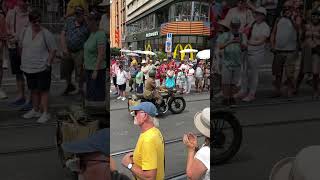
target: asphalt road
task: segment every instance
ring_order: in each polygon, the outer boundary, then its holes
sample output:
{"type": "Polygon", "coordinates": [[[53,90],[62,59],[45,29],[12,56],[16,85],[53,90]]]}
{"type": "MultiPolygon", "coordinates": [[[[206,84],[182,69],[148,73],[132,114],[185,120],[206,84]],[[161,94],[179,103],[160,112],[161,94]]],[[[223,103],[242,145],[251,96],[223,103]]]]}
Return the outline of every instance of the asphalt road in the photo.
{"type": "Polygon", "coordinates": [[[303,148],[312,145],[319,145],[320,119],[320,113],[319,109],[320,101],[316,102],[296,103],[287,104],[272,105],[257,107],[248,107],[238,108],[236,115],[239,119],[243,127],[243,142],[240,150],[232,160],[226,164],[214,167],[213,176],[218,180],[222,179],[225,180],[246,179],[255,180],[268,180],[272,168],[274,164],[283,158],[289,157],[293,157],[303,148]]]}

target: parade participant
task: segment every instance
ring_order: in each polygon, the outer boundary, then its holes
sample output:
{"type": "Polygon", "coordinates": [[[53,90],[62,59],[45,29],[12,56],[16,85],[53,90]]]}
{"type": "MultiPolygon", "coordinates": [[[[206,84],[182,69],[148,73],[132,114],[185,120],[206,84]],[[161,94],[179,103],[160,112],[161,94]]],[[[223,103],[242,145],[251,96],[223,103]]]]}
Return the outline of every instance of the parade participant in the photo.
{"type": "Polygon", "coordinates": [[[16,75],[16,82],[18,94],[18,95],[13,103],[12,101],[12,105],[18,106],[23,105],[26,103],[25,92],[25,79],[23,75],[23,73],[20,68],[21,64],[21,54],[18,49],[22,47],[18,47],[19,41],[18,43],[19,36],[22,32],[29,24],[29,15],[28,17],[29,12],[28,11],[27,0],[18,0],[16,5],[13,9],[9,10],[6,16],[7,30],[8,35],[9,35],[7,43],[8,43],[9,57],[9,61],[10,59],[12,74],[16,75]]]}
{"type": "Polygon", "coordinates": [[[199,62],[195,71],[195,79],[196,91],[200,93],[202,92],[203,88],[203,80],[204,72],[203,65],[200,63],[199,62]]]}
{"type": "Polygon", "coordinates": [[[255,10],[255,16],[256,20],[252,25],[251,35],[248,38],[248,57],[246,62],[247,66],[245,69],[245,75],[242,79],[241,86],[241,90],[235,96],[235,98],[240,98],[244,101],[249,102],[255,99],[256,90],[258,86],[259,74],[259,67],[265,56],[265,44],[267,39],[270,35],[270,29],[265,20],[267,12],[263,7],[261,7],[255,10]]]}
{"type": "Polygon", "coordinates": [[[210,88],[210,64],[206,64],[204,68],[204,81],[203,88],[208,90],[209,92],[210,88]]]}
{"type": "Polygon", "coordinates": [[[181,95],[182,94],[186,93],[187,89],[187,75],[185,71],[185,68],[187,67],[183,66],[179,68],[178,67],[179,71],[177,75],[177,85],[180,90],[181,95]]]}
{"type": "Polygon", "coordinates": [[[136,92],[141,94],[142,93],[143,93],[144,84],[143,77],[143,72],[141,71],[141,67],[139,64],[137,67],[137,74],[135,79],[136,85],[136,92]]]}
{"type": "Polygon", "coordinates": [[[119,91],[119,97],[117,98],[118,100],[121,99],[123,101],[127,100],[126,99],[126,84],[128,79],[128,75],[126,71],[124,69],[123,65],[121,65],[120,64],[119,69],[117,73],[117,80],[116,80],[119,91]]]}
{"type": "Polygon", "coordinates": [[[183,142],[187,147],[188,151],[187,160],[186,172],[188,179],[193,180],[210,180],[210,108],[205,108],[202,112],[198,112],[194,117],[194,122],[195,126],[201,134],[205,136],[205,142],[199,149],[198,146],[197,136],[192,133],[188,133],[183,136],[183,142]]]}
{"type": "Polygon", "coordinates": [[[129,87],[131,88],[130,91],[131,92],[136,88],[132,86],[136,86],[135,82],[135,78],[137,74],[136,64],[135,63],[131,63],[130,65],[129,72],[130,70],[130,74],[129,87]]]}
{"type": "Polygon", "coordinates": [[[90,34],[87,23],[86,24],[84,16],[85,10],[81,7],[75,7],[75,15],[68,17],[65,23],[64,28],[61,33],[61,45],[63,52],[63,59],[61,65],[61,70],[62,76],[61,78],[66,80],[67,86],[62,95],[68,95],[76,90],[77,90],[72,82],[72,74],[75,69],[75,81],[78,83],[78,93],[82,93],[84,80],[83,66],[84,56],[83,48],[84,44],[87,40],[90,34]]]}
{"type": "Polygon", "coordinates": [[[189,94],[191,90],[192,84],[194,81],[194,75],[195,71],[193,67],[193,65],[191,62],[189,65],[189,69],[187,71],[187,89],[186,94],[189,94]]]}
{"type": "Polygon", "coordinates": [[[148,77],[149,70],[147,62],[144,58],[141,63],[142,64],[141,71],[143,72],[144,76],[144,80],[145,82],[147,78],[148,80],[149,75],[148,77]]]}
{"type": "Polygon", "coordinates": [[[154,99],[159,106],[162,102],[162,98],[156,86],[155,79],[156,72],[155,70],[151,70],[149,73],[149,77],[148,78],[145,82],[145,88],[143,94],[145,99],[149,100],[153,100],[154,99]]]}
{"type": "Polygon", "coordinates": [[[237,84],[239,81],[240,72],[241,68],[241,59],[238,57],[241,57],[242,51],[246,46],[247,42],[246,37],[243,33],[240,33],[240,20],[236,18],[231,21],[230,27],[225,21],[218,22],[226,27],[230,29],[230,31],[222,33],[218,38],[217,42],[220,50],[223,50],[224,56],[222,63],[222,86],[224,97],[223,103],[226,104],[234,103],[233,94],[234,94],[233,89],[235,89],[237,84]]]}
{"type": "Polygon", "coordinates": [[[91,33],[84,45],[84,66],[86,77],[86,100],[96,102],[94,103],[101,102],[105,102],[106,98],[106,58],[106,53],[107,43],[107,38],[105,32],[101,30],[99,30],[98,23],[100,21],[100,17],[98,13],[93,10],[88,16],[87,21],[88,27],[91,33]]]}
{"type": "Polygon", "coordinates": [[[23,115],[23,118],[29,119],[35,117],[39,118],[37,122],[40,123],[45,123],[50,119],[50,115],[48,113],[48,103],[49,93],[51,82],[51,65],[55,56],[57,50],[57,46],[54,39],[53,35],[48,30],[41,26],[41,13],[37,10],[33,10],[29,15],[29,20],[32,24],[22,32],[19,38],[20,45],[21,49],[21,70],[25,73],[27,80],[28,87],[31,92],[32,97],[33,109],[27,113],[23,115]],[[39,112],[41,107],[42,113],[39,112]]]}
{"type": "Polygon", "coordinates": [[[139,126],[141,132],[134,151],[133,153],[129,153],[124,156],[122,160],[122,165],[130,170],[131,172],[138,180],[142,179],[146,179],[163,180],[165,177],[164,168],[165,156],[164,143],[164,139],[159,129],[155,127],[155,117],[158,113],[157,112],[157,108],[152,103],[148,102],[143,102],[136,106],[130,108],[130,110],[135,111],[134,124],[139,126]]]}
{"type": "Polygon", "coordinates": [[[175,72],[173,66],[168,66],[168,70],[166,74],[166,78],[165,85],[167,89],[171,89],[175,88],[176,83],[175,76],[175,72]]]}
{"type": "Polygon", "coordinates": [[[155,66],[156,76],[155,77],[156,87],[159,87],[160,86],[162,81],[161,80],[160,64],[160,63],[161,62],[157,61],[155,62],[155,66]]]}
{"type": "Polygon", "coordinates": [[[298,34],[300,27],[299,23],[292,20],[292,4],[290,1],[286,1],[283,6],[282,16],[276,20],[273,30],[271,34],[271,39],[270,37],[272,49],[275,55],[273,60],[272,69],[273,75],[275,79],[273,83],[275,91],[272,97],[277,97],[281,96],[282,81],[283,71],[285,70],[286,75],[287,79],[286,82],[288,88],[286,94],[288,97],[292,97],[295,89],[295,73],[296,65],[298,54],[298,46],[299,42],[298,34]]]}
{"type": "Polygon", "coordinates": [[[162,64],[160,66],[159,71],[160,69],[160,74],[161,78],[160,78],[162,86],[163,85],[165,85],[166,73],[167,73],[168,65],[167,59],[163,59],[162,64]]]}
{"type": "Polygon", "coordinates": [[[100,130],[96,132],[92,135],[85,139],[67,143],[63,143],[62,147],[65,152],[70,153],[76,154],[76,157],[66,162],[66,166],[72,171],[78,173],[78,180],[107,180],[111,179],[111,175],[110,170],[115,171],[115,165],[112,159],[110,159],[110,129],[105,128],[100,130]]]}
{"type": "Polygon", "coordinates": [[[119,64],[120,60],[118,59],[116,59],[116,63],[113,64],[111,68],[111,74],[113,81],[114,87],[115,85],[115,90],[114,95],[119,95],[119,90],[117,84],[117,73],[119,70],[120,62],[119,64]]]}

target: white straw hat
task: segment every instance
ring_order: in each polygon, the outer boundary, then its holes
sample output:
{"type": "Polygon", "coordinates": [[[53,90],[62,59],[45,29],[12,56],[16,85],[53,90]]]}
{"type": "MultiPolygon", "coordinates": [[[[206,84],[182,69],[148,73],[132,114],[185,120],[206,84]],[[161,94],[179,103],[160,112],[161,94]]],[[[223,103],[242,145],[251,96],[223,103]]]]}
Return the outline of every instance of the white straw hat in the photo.
{"type": "Polygon", "coordinates": [[[194,119],[194,123],[197,129],[205,136],[210,138],[210,108],[206,108],[201,111],[203,112],[199,112],[195,114],[194,119]]]}
{"type": "Polygon", "coordinates": [[[320,163],[320,146],[310,146],[306,148],[305,148],[299,152],[295,158],[287,158],[283,159],[276,163],[276,164],[273,168],[270,175],[269,180],[319,180],[320,178],[320,173],[319,169],[320,163]]]}
{"type": "Polygon", "coordinates": [[[267,14],[267,12],[265,8],[264,7],[260,7],[256,9],[255,8],[255,12],[259,13],[264,14],[265,17],[267,14]]]}

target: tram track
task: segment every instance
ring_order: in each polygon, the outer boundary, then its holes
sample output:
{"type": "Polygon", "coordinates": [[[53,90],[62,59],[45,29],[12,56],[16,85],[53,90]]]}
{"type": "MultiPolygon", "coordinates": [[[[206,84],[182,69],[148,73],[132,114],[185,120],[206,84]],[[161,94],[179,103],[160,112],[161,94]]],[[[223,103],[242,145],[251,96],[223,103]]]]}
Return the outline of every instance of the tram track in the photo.
{"type": "MultiPolygon", "coordinates": [[[[292,120],[275,122],[257,123],[242,125],[242,128],[259,128],[264,127],[277,126],[295,124],[299,124],[315,122],[320,122],[320,117],[318,118],[312,118],[297,120],[292,120]]],[[[39,152],[43,152],[56,150],[57,145],[48,145],[44,146],[37,146],[29,147],[18,149],[7,151],[1,151],[0,149],[0,156],[15,155],[25,154],[39,152]]],[[[129,152],[131,152],[134,150],[131,148],[129,149],[128,149],[112,152],[110,155],[114,157],[123,155],[129,152]]],[[[182,138],[175,138],[165,141],[166,145],[169,144],[173,144],[177,143],[182,142],[182,138]]],[[[199,135],[198,133],[198,137],[201,137],[200,133],[199,135]]]]}

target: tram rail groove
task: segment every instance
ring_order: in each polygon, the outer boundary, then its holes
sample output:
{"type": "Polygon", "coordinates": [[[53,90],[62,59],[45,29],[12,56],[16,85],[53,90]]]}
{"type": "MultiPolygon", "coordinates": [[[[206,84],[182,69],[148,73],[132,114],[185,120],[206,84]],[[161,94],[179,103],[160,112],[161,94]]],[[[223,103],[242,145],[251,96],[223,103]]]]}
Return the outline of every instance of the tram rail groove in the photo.
{"type": "Polygon", "coordinates": [[[308,98],[300,98],[298,99],[283,99],[279,101],[264,102],[260,103],[255,103],[243,104],[227,106],[221,105],[218,103],[213,102],[211,101],[212,104],[210,105],[214,108],[212,109],[217,108],[217,109],[224,108],[236,109],[249,108],[264,107],[276,105],[294,104],[312,103],[315,103],[320,102],[319,100],[315,100],[308,98]]]}
{"type": "Polygon", "coordinates": [[[0,156],[12,156],[24,154],[30,154],[40,152],[45,152],[52,151],[57,149],[57,146],[55,145],[51,145],[49,146],[45,146],[31,147],[23,148],[16,150],[11,151],[3,152],[0,151],[0,156]]]}
{"type": "Polygon", "coordinates": [[[43,127],[47,126],[51,127],[51,126],[53,127],[57,125],[57,123],[55,122],[43,124],[37,123],[33,123],[27,122],[29,123],[16,123],[6,124],[0,125],[0,129],[9,129],[16,128],[14,129],[23,128],[39,127],[43,127]]]}
{"type": "MultiPolygon", "coordinates": [[[[186,101],[186,103],[189,102],[191,103],[194,102],[209,101],[210,101],[210,98],[202,98],[204,99],[199,99],[186,101]]],[[[126,107],[114,108],[110,108],[110,113],[112,111],[127,110],[128,109],[127,105],[126,107]]]]}

